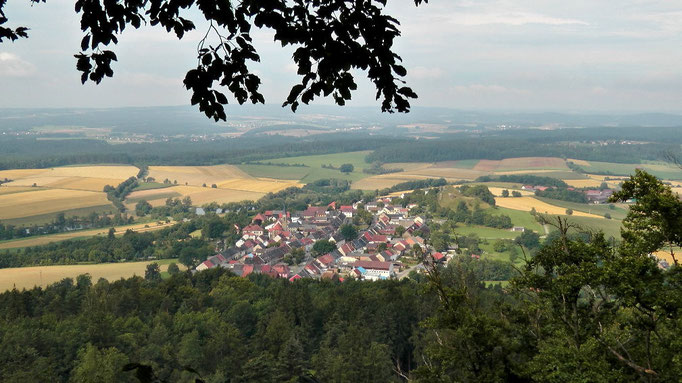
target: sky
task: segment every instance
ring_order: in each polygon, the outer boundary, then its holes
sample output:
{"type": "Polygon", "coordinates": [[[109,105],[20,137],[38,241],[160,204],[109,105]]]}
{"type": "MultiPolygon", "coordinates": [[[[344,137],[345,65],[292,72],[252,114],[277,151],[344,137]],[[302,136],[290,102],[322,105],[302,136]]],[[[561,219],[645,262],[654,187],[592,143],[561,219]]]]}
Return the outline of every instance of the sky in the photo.
{"type": "MultiPolygon", "coordinates": [[[[420,96],[412,105],[472,110],[586,112],[659,112],[682,113],[682,1],[608,0],[518,0],[476,0],[472,1],[436,0],[416,8],[411,0],[389,0],[387,12],[400,20],[402,35],[394,46],[408,70],[406,81],[420,96]]],[[[0,107],[101,107],[187,105],[191,95],[181,86],[184,73],[196,65],[196,44],[206,31],[193,14],[198,29],[180,40],[162,29],[148,26],[136,30],[127,28],[114,48],[119,60],[114,66],[115,75],[99,85],[81,85],[73,56],[78,51],[82,34],[72,0],[52,0],[31,7],[29,0],[9,0],[5,10],[10,26],[28,25],[30,38],[0,44],[0,107]]],[[[261,90],[268,103],[280,105],[297,79],[290,50],[273,43],[271,31],[260,31],[254,34],[262,62],[252,67],[263,80],[261,90]]],[[[349,105],[380,107],[372,87],[361,72],[357,72],[359,88],[349,105]]],[[[317,104],[331,104],[333,100],[323,99],[317,104]]]]}

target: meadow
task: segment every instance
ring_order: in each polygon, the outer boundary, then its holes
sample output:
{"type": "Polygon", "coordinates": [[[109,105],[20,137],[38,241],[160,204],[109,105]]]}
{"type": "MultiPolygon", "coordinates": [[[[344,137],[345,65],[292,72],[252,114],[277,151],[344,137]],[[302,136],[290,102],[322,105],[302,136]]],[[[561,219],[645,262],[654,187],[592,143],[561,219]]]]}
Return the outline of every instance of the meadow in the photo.
{"type": "MultiPolygon", "coordinates": [[[[526,196],[524,197],[495,197],[497,207],[498,206],[515,210],[530,211],[534,208],[537,213],[543,214],[558,215],[566,215],[566,208],[554,205],[540,200],[535,197],[526,196]]],[[[580,211],[574,211],[572,216],[579,216],[604,219],[603,217],[595,214],[587,213],[580,211]]]]}

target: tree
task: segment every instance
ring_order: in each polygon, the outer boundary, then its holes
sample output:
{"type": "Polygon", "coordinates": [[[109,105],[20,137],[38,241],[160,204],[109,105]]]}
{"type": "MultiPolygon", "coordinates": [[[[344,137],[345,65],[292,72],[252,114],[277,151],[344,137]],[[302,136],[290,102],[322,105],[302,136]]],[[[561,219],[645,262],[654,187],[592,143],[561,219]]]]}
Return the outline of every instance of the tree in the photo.
{"type": "Polygon", "coordinates": [[[405,227],[401,226],[397,226],[395,230],[395,236],[398,237],[402,237],[402,236],[405,232],[406,231],[405,227]]]}
{"type": "Polygon", "coordinates": [[[569,208],[567,208],[565,212],[567,216],[568,215],[572,215],[573,214],[573,210],[569,208]]]}
{"type": "Polygon", "coordinates": [[[503,197],[509,197],[509,191],[507,189],[503,189],[505,190],[502,190],[501,195],[503,197]]]}
{"type": "Polygon", "coordinates": [[[145,275],[145,280],[152,281],[160,281],[161,277],[160,268],[158,264],[154,262],[154,263],[149,264],[146,266],[145,275]]]}
{"type": "Polygon", "coordinates": [[[145,216],[151,212],[153,207],[150,203],[145,200],[140,200],[136,205],[135,209],[136,215],[140,217],[145,216]]]}
{"type": "Polygon", "coordinates": [[[347,174],[353,172],[354,170],[354,166],[351,164],[342,164],[339,168],[339,170],[343,173],[347,174]]]}
{"type": "Polygon", "coordinates": [[[305,252],[303,248],[293,248],[288,254],[284,256],[283,261],[289,265],[296,265],[302,263],[305,258],[305,252]]]}
{"type": "Polygon", "coordinates": [[[334,243],[327,240],[317,240],[313,246],[312,250],[315,254],[319,255],[323,255],[331,252],[335,250],[336,249],[336,245],[334,243]]]}
{"type": "Polygon", "coordinates": [[[522,195],[519,191],[514,190],[514,192],[513,190],[511,194],[512,196],[513,197],[521,197],[522,195]]]}
{"type": "MultiPolygon", "coordinates": [[[[188,19],[188,10],[196,6],[208,25],[206,35],[197,45],[198,62],[197,67],[188,71],[183,82],[185,87],[192,91],[191,102],[209,117],[218,120],[226,120],[224,105],[229,104],[226,96],[217,86],[225,86],[239,103],[264,103],[265,99],[259,90],[261,79],[248,65],[261,60],[252,42],[252,28],[273,30],[274,41],[294,47],[293,59],[302,80],[293,87],[283,106],[290,106],[294,112],[301,102],[307,104],[317,97],[331,95],[337,104],[344,105],[357,87],[353,72],[357,70],[365,71],[377,90],[377,99],[381,98],[382,112],[407,112],[410,108],[409,100],[418,96],[400,79],[408,73],[400,63],[401,59],[393,50],[394,39],[400,35],[398,20],[385,13],[386,0],[354,2],[324,0],[314,2],[277,0],[271,1],[247,0],[239,2],[197,1],[174,2],[169,0],[128,2],[124,4],[92,2],[77,0],[75,8],[81,15],[81,28],[85,35],[81,41],[81,52],[75,55],[77,70],[81,72],[81,83],[91,81],[99,84],[104,78],[113,76],[112,62],[117,61],[117,55],[106,47],[118,43],[119,37],[126,27],[139,28],[142,24],[160,27],[182,39],[186,32],[196,29],[194,22],[188,19]]],[[[0,2],[0,43],[5,39],[12,41],[28,36],[26,27],[10,28],[2,26],[8,21],[1,12],[5,2],[0,2]]],[[[429,0],[413,0],[418,5],[429,0]]]]}
{"type": "Polygon", "coordinates": [[[77,383],[121,382],[129,381],[123,371],[123,366],[127,363],[128,359],[124,354],[114,347],[103,349],[99,349],[91,344],[87,344],[79,353],[71,379],[72,382],[77,383]]]}
{"type": "Polygon", "coordinates": [[[531,230],[526,229],[522,234],[515,239],[516,244],[523,246],[528,249],[534,249],[540,247],[540,240],[539,242],[540,236],[536,233],[531,230]]]}
{"type": "Polygon", "coordinates": [[[357,230],[354,225],[350,224],[344,224],[339,228],[340,233],[346,241],[350,241],[356,239],[358,235],[358,234],[357,230]]]}
{"type": "Polygon", "coordinates": [[[180,274],[180,270],[178,266],[175,262],[173,262],[169,264],[167,270],[170,275],[180,274]]]}

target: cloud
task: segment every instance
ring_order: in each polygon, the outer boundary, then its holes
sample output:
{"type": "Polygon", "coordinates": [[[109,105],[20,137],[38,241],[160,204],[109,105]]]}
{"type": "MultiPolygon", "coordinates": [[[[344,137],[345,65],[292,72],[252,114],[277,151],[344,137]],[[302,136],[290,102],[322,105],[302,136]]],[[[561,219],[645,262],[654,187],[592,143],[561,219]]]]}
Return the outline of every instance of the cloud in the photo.
{"type": "Polygon", "coordinates": [[[560,18],[536,13],[524,12],[506,12],[504,13],[459,13],[450,15],[449,22],[452,24],[464,26],[477,26],[497,24],[502,25],[521,26],[530,24],[558,26],[569,25],[581,25],[586,26],[590,24],[581,20],[569,18],[560,18]]]}
{"type": "Polygon", "coordinates": [[[6,52],[0,52],[0,77],[27,77],[35,72],[35,66],[29,62],[21,59],[18,55],[6,52]]]}
{"type": "Polygon", "coordinates": [[[435,67],[430,67],[418,66],[408,70],[408,78],[419,80],[428,79],[428,80],[437,79],[444,77],[445,73],[441,68],[435,67]]]}

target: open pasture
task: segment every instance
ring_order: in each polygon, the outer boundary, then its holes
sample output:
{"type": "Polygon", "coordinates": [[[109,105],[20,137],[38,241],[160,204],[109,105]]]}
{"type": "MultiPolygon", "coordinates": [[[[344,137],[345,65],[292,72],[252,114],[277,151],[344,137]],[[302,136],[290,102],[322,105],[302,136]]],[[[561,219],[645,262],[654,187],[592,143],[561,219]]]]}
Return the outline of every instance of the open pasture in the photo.
{"type": "Polygon", "coordinates": [[[588,173],[593,173],[605,175],[628,176],[634,174],[636,169],[642,169],[661,179],[674,180],[682,180],[682,169],[680,169],[673,164],[665,163],[625,164],[593,161],[589,161],[589,166],[580,166],[588,173]]]}
{"type": "Polygon", "coordinates": [[[30,188],[32,189],[24,192],[0,195],[0,220],[27,217],[80,208],[98,206],[109,205],[110,203],[103,192],[98,192],[75,190],[30,188]]]}
{"type": "MultiPolygon", "coordinates": [[[[525,211],[530,211],[534,208],[536,212],[541,214],[562,215],[566,215],[566,208],[561,207],[544,202],[534,197],[526,196],[524,197],[510,197],[506,198],[500,197],[496,197],[495,199],[498,206],[511,209],[525,211]]],[[[574,211],[573,215],[594,218],[603,218],[603,217],[593,214],[578,211],[574,211]]]]}
{"type": "Polygon", "coordinates": [[[510,195],[514,191],[520,192],[522,196],[533,196],[534,194],[533,192],[526,190],[497,187],[491,187],[489,186],[488,188],[493,195],[497,197],[501,197],[502,195],[502,191],[507,189],[510,195]]]}
{"type": "MultiPolygon", "coordinates": [[[[166,271],[170,262],[167,260],[156,261],[95,264],[66,265],[44,266],[0,269],[0,292],[16,288],[19,290],[26,289],[30,289],[36,286],[43,287],[60,281],[66,278],[70,278],[75,279],[78,275],[85,274],[90,274],[94,284],[101,278],[113,281],[123,278],[128,278],[136,275],[143,277],[146,269],[147,265],[155,262],[159,263],[162,272],[166,271]]],[[[182,269],[184,269],[183,265],[177,265],[182,269]]]]}

